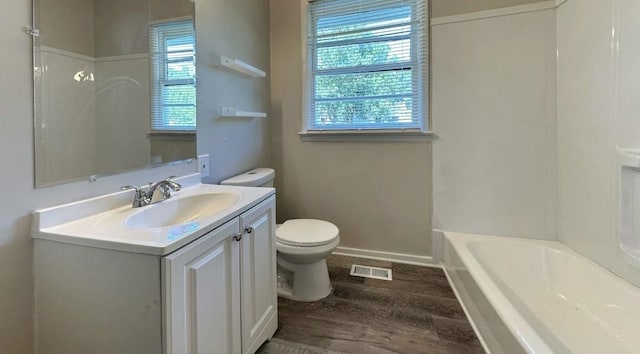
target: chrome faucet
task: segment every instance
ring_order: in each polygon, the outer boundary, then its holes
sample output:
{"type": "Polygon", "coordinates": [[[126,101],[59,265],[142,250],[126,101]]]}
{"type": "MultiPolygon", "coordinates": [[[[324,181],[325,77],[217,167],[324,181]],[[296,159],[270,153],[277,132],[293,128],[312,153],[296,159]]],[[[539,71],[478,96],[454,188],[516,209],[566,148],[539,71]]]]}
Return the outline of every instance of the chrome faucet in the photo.
{"type": "Polygon", "coordinates": [[[175,178],[175,176],[171,176],[164,180],[160,181],[149,187],[147,195],[150,199],[149,204],[153,204],[171,198],[171,190],[176,191],[180,191],[182,186],[176,182],[170,179],[175,178]]]}
{"type": "Polygon", "coordinates": [[[148,205],[157,203],[165,200],[171,198],[171,191],[180,191],[182,187],[179,183],[170,180],[176,176],[172,176],[154,184],[150,182],[148,187],[130,186],[132,185],[120,187],[123,190],[128,190],[130,189],[135,190],[134,198],[132,203],[132,207],[135,208],[143,207],[148,205]]]}
{"type": "Polygon", "coordinates": [[[134,198],[132,204],[132,208],[137,208],[145,206],[149,204],[149,199],[148,201],[146,193],[143,189],[144,187],[135,186],[131,185],[127,185],[129,186],[125,186],[121,187],[121,190],[128,190],[130,189],[135,190],[134,198]]]}

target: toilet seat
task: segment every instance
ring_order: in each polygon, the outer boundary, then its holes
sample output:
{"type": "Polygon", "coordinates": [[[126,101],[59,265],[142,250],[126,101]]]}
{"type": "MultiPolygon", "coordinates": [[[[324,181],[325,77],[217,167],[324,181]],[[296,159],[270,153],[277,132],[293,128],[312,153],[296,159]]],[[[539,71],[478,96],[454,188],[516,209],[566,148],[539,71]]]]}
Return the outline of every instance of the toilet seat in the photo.
{"type": "Polygon", "coordinates": [[[276,229],[276,241],[286,245],[301,247],[310,247],[326,245],[334,241],[339,235],[339,230],[335,225],[327,221],[312,219],[295,219],[288,220],[276,229]]]}

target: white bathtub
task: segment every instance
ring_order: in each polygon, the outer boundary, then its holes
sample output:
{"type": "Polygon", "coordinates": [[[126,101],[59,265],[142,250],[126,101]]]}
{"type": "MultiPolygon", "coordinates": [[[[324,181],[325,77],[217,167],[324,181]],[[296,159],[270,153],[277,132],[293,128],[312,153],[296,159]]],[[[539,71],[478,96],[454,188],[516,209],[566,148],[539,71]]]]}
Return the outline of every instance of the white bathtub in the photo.
{"type": "Polygon", "coordinates": [[[487,350],[494,353],[640,353],[640,289],[614,275],[598,265],[572,251],[561,243],[501,237],[473,235],[445,232],[445,270],[487,350]]]}

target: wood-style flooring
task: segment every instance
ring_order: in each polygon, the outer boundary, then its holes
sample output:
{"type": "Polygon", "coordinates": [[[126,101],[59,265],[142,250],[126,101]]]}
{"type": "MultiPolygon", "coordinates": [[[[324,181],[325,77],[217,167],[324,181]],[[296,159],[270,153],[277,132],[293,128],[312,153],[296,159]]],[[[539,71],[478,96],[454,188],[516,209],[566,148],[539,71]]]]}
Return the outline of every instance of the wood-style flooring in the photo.
{"type": "Polygon", "coordinates": [[[274,337],[283,340],[350,354],[429,353],[484,353],[442,270],[435,268],[332,255],[328,259],[329,272],[334,290],[332,295],[322,301],[307,303],[279,298],[279,327],[274,337]],[[394,280],[388,281],[349,276],[350,266],[354,264],[391,268],[394,280]]]}

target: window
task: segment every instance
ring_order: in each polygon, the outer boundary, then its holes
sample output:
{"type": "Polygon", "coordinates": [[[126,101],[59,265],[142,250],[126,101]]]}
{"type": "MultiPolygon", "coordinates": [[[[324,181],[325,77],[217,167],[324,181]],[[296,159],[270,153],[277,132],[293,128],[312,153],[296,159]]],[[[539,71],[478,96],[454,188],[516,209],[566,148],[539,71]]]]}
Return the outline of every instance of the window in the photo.
{"type": "Polygon", "coordinates": [[[428,99],[427,10],[426,0],[315,0],[309,4],[308,31],[308,71],[306,132],[333,131],[373,131],[383,132],[406,131],[422,132],[427,129],[428,99]]]}
{"type": "Polygon", "coordinates": [[[150,33],[150,43],[152,53],[151,64],[151,132],[157,132],[196,131],[196,99],[195,76],[195,33],[192,19],[184,21],[166,22],[152,25],[150,33]]]}

